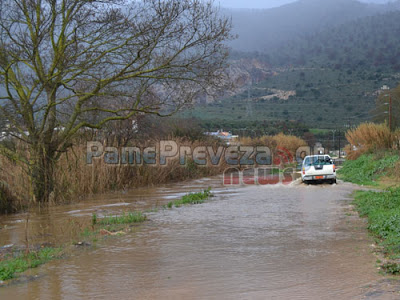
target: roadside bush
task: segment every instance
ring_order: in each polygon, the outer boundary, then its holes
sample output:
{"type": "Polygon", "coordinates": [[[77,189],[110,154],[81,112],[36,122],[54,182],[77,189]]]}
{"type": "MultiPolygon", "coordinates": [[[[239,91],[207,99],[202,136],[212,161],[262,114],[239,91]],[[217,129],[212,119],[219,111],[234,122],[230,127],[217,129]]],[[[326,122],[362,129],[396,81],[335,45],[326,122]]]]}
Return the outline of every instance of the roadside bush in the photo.
{"type": "Polygon", "coordinates": [[[392,149],[394,147],[395,135],[389,131],[389,127],[385,124],[363,123],[353,130],[349,130],[346,134],[346,138],[350,145],[346,146],[345,150],[347,153],[347,159],[356,159],[360,156],[365,153],[370,153],[374,152],[378,150],[388,149],[392,149]]]}
{"type": "Polygon", "coordinates": [[[297,149],[302,146],[306,146],[308,142],[298,137],[290,135],[286,135],[282,133],[274,136],[264,136],[257,138],[244,137],[239,140],[240,145],[251,146],[268,146],[275,156],[278,149],[284,149],[288,150],[292,157],[295,157],[297,149]]]}
{"type": "Polygon", "coordinates": [[[272,137],[273,141],[276,143],[277,147],[281,148],[286,149],[295,157],[296,152],[298,148],[302,147],[307,145],[306,141],[298,137],[290,135],[286,135],[282,133],[272,137]]]}

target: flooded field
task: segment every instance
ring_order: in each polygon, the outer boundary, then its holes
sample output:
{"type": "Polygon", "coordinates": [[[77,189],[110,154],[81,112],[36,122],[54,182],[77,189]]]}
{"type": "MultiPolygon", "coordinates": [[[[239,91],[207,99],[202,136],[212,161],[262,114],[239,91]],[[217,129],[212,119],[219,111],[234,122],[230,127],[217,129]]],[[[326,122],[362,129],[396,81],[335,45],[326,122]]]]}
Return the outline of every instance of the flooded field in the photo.
{"type": "Polygon", "coordinates": [[[66,232],[73,226],[84,227],[90,220],[92,213],[103,215],[137,209],[144,210],[159,207],[192,191],[197,191],[211,186],[215,196],[203,204],[148,212],[148,221],[140,225],[127,235],[100,240],[91,247],[77,249],[65,259],[53,261],[29,272],[37,279],[0,288],[0,299],[108,299],[112,297],[121,299],[360,299],[375,295],[367,290],[382,278],[375,266],[376,259],[371,250],[371,240],[366,233],[364,221],[359,219],[349,208],[351,194],[355,187],[350,184],[341,183],[337,185],[305,185],[295,182],[289,185],[226,187],[222,186],[222,177],[211,178],[92,198],[77,204],[56,207],[30,213],[27,224],[25,214],[1,217],[0,245],[23,244],[26,234],[26,223],[32,243],[55,243],[67,242],[74,237],[66,232]]]}

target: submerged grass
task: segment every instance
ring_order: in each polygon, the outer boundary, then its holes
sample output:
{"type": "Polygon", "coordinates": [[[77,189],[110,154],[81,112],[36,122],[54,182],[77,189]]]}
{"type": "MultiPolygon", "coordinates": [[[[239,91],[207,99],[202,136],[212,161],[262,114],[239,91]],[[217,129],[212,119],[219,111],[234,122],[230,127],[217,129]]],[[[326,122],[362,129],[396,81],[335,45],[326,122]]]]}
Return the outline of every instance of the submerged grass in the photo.
{"type": "MultiPolygon", "coordinates": [[[[17,274],[38,266],[56,258],[59,258],[64,254],[64,248],[44,248],[26,253],[21,250],[15,251],[10,253],[0,261],[0,281],[8,280],[17,277],[17,274]]],[[[117,236],[121,234],[125,234],[129,229],[126,225],[144,222],[148,217],[141,211],[125,212],[120,215],[111,215],[100,218],[94,213],[91,217],[90,221],[91,225],[84,228],[80,227],[78,233],[80,237],[86,240],[96,241],[100,235],[106,235],[117,236]]],[[[177,207],[188,204],[198,204],[202,203],[211,196],[211,188],[197,193],[190,193],[184,196],[180,199],[176,201],[168,203],[168,208],[177,207]]],[[[73,243],[73,245],[92,245],[83,241],[73,243]]],[[[156,211],[154,208],[150,211],[156,211]]]]}
{"type": "Polygon", "coordinates": [[[383,253],[388,260],[382,264],[382,269],[391,274],[400,274],[400,188],[392,188],[381,192],[369,191],[357,191],[354,202],[360,215],[366,217],[368,220],[368,228],[370,231],[376,238],[378,245],[381,246],[383,253]]]}
{"type": "MultiPolygon", "coordinates": [[[[15,251],[10,253],[0,261],[0,281],[8,280],[17,277],[17,274],[36,267],[49,261],[61,257],[64,253],[65,248],[44,248],[26,253],[22,250],[15,251]]],[[[97,241],[97,238],[101,235],[117,236],[125,233],[130,230],[127,225],[135,223],[140,223],[146,221],[147,217],[143,212],[139,211],[133,212],[125,212],[120,215],[112,215],[99,218],[97,214],[92,214],[91,219],[86,221],[92,225],[84,228],[80,227],[78,233],[81,238],[88,239],[92,241],[97,241]]],[[[176,201],[168,203],[167,208],[178,207],[188,204],[198,204],[202,203],[211,196],[211,187],[201,192],[188,194],[176,201]]],[[[91,245],[89,242],[74,242],[73,245],[91,245]]],[[[150,210],[155,212],[155,209],[150,210]]]]}
{"type": "Polygon", "coordinates": [[[34,268],[51,260],[62,256],[63,252],[61,248],[43,248],[36,251],[32,251],[28,253],[20,253],[9,255],[13,257],[6,258],[0,262],[0,280],[8,280],[17,277],[17,274],[26,271],[27,269],[34,268]]]}
{"type": "MultiPolygon", "coordinates": [[[[0,281],[3,281],[15,278],[18,273],[22,273],[29,269],[34,268],[51,260],[61,257],[65,252],[67,246],[65,244],[63,247],[57,248],[43,248],[36,250],[32,250],[28,253],[25,253],[25,250],[16,250],[9,253],[3,258],[0,261],[0,281]]],[[[107,216],[101,219],[95,214],[92,215],[91,220],[92,226],[80,230],[79,237],[86,240],[97,241],[98,236],[101,235],[101,231],[105,227],[109,229],[104,231],[113,236],[115,230],[117,231],[122,229],[124,225],[135,223],[143,222],[146,220],[146,216],[141,212],[126,212],[121,215],[115,216],[107,216]]],[[[73,242],[72,245],[90,245],[90,243],[82,242],[73,242]]]]}
{"type": "MultiPolygon", "coordinates": [[[[122,215],[116,216],[107,216],[101,219],[97,220],[97,224],[102,225],[115,225],[137,223],[143,222],[146,220],[146,216],[141,212],[137,211],[139,212],[132,212],[126,213],[125,211],[122,215]]],[[[93,216],[92,219],[93,221],[93,216]]]]}
{"type": "Polygon", "coordinates": [[[184,195],[181,199],[171,202],[168,203],[168,208],[172,208],[173,206],[178,207],[189,204],[199,204],[204,203],[206,199],[207,199],[212,195],[211,192],[211,188],[209,188],[201,192],[195,193],[191,193],[184,195]]]}

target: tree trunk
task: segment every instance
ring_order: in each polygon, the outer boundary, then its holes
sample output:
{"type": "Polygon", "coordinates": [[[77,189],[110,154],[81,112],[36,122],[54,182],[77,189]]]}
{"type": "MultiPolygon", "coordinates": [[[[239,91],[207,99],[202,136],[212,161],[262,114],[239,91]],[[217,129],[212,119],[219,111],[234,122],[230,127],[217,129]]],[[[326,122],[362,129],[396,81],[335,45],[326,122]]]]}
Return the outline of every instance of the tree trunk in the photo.
{"type": "Polygon", "coordinates": [[[48,147],[37,147],[33,147],[31,154],[31,165],[30,172],[33,197],[34,202],[43,202],[41,203],[49,202],[51,194],[54,189],[54,166],[55,162],[54,157],[54,152],[48,147]]]}

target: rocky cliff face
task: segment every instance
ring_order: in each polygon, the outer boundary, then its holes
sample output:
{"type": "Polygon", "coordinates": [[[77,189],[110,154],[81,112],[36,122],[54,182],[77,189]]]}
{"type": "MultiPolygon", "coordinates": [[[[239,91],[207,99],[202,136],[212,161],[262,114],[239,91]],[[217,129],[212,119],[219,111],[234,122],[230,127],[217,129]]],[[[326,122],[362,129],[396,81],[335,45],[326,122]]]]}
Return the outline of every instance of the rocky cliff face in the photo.
{"type": "Polygon", "coordinates": [[[229,72],[231,77],[234,81],[235,85],[240,88],[245,85],[251,84],[255,84],[259,82],[264,80],[273,74],[270,68],[267,64],[256,59],[241,59],[239,60],[232,61],[231,66],[229,72]]]}
{"type": "Polygon", "coordinates": [[[232,83],[232,88],[224,91],[208,90],[209,93],[201,96],[197,99],[197,102],[202,104],[211,103],[220,99],[226,97],[232,96],[238,93],[241,93],[246,86],[259,83],[260,82],[275,74],[267,63],[261,61],[256,59],[249,59],[248,58],[244,59],[234,60],[230,61],[230,66],[227,72],[227,76],[226,80],[232,83]]]}

